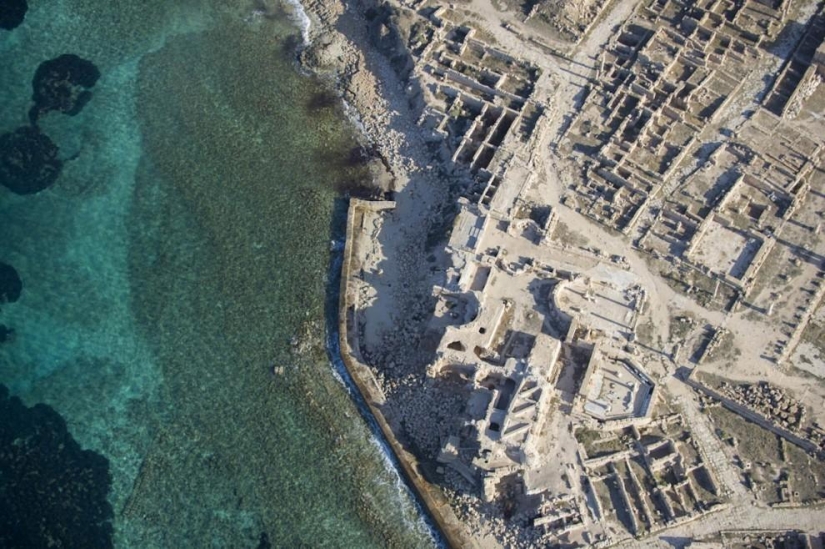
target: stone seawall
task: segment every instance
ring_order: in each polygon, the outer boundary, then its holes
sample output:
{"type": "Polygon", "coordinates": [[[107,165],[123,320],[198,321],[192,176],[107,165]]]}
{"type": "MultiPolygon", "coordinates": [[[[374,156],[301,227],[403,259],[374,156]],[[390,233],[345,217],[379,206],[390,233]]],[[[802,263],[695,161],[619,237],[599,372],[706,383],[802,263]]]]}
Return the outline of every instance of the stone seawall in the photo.
{"type": "Polygon", "coordinates": [[[400,467],[400,472],[428,514],[450,548],[476,548],[477,544],[468,535],[444,496],[421,475],[417,458],[403,447],[397,438],[381,408],[385,401],[385,396],[376,382],[371,369],[361,360],[357,338],[356,305],[350,283],[355,275],[356,251],[365,214],[394,208],[395,202],[351,199],[348,207],[345,245],[340,284],[338,328],[341,359],[392,451],[400,467]]]}

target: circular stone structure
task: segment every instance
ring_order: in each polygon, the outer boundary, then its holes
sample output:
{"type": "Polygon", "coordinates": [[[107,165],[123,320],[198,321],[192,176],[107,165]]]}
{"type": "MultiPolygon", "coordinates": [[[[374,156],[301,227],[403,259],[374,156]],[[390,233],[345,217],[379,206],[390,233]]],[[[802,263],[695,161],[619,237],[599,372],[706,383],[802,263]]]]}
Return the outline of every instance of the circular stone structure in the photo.
{"type": "Polygon", "coordinates": [[[10,265],[0,262],[0,303],[10,303],[18,300],[22,291],[22,282],[16,270],[10,265]]]}
{"type": "Polygon", "coordinates": [[[0,29],[12,30],[20,25],[24,20],[28,7],[26,0],[0,0],[0,29]]]}
{"type": "Polygon", "coordinates": [[[39,116],[51,111],[57,111],[73,116],[79,113],[92,97],[91,89],[101,76],[97,67],[91,62],[73,54],[63,54],[56,58],[41,63],[37,69],[32,82],[33,92],[32,98],[35,104],[30,110],[29,115],[32,125],[36,123],[39,116]]]}
{"type": "Polygon", "coordinates": [[[0,135],[0,183],[16,194],[24,195],[37,193],[52,185],[58,179],[62,166],[62,162],[58,157],[59,150],[49,137],[42,133],[37,127],[25,126],[10,133],[0,135]]]}

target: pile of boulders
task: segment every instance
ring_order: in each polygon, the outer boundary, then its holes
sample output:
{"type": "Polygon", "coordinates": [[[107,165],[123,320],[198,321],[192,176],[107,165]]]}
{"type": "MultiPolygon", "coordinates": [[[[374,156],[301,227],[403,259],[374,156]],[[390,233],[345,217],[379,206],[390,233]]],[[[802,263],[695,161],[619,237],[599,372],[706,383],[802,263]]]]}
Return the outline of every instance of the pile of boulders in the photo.
{"type": "Polygon", "coordinates": [[[723,395],[758,412],[784,427],[793,431],[799,430],[805,418],[805,406],[781,389],[763,381],[755,384],[745,384],[735,385],[725,382],[721,384],[720,388],[723,395]]]}
{"type": "Polygon", "coordinates": [[[530,549],[548,545],[551,536],[544,532],[544,528],[533,528],[529,520],[526,520],[522,513],[511,515],[512,509],[508,511],[501,502],[486,503],[476,496],[451,492],[446,492],[449,501],[462,523],[466,524],[469,530],[473,531],[475,539],[480,539],[490,537],[495,539],[500,546],[515,549],[530,549]]]}
{"type": "Polygon", "coordinates": [[[606,3],[602,0],[547,0],[537,3],[531,11],[529,17],[537,16],[560,34],[563,38],[575,42],[579,41],[591,23],[596,19],[606,3]]]}

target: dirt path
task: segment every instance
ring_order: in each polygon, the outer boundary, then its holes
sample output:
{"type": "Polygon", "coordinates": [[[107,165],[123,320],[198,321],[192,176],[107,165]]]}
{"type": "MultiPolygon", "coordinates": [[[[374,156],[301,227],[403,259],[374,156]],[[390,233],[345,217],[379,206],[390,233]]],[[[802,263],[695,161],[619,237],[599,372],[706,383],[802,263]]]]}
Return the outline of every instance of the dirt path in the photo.
{"type": "Polygon", "coordinates": [[[752,497],[747,489],[742,483],[739,474],[722,448],[722,442],[715,436],[712,425],[708,423],[708,418],[701,413],[691,389],[683,383],[671,377],[665,385],[674,397],[673,403],[678,406],[683,414],[695,440],[699,446],[703,459],[712,470],[718,482],[730,496],[735,505],[740,505],[748,502],[752,497]]]}

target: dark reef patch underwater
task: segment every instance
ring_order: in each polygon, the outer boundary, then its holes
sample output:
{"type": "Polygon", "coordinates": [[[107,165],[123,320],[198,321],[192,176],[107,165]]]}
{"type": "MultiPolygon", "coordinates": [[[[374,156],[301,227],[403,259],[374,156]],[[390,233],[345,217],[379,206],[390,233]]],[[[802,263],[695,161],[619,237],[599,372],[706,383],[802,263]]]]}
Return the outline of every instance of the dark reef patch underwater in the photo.
{"type": "Polygon", "coordinates": [[[0,29],[12,30],[23,23],[28,7],[26,0],[0,0],[0,29]]]}
{"type": "Polygon", "coordinates": [[[14,267],[0,261],[0,304],[14,302],[18,300],[21,294],[23,285],[19,275],[14,267]]]}
{"type": "Polygon", "coordinates": [[[105,549],[112,546],[112,508],[107,498],[111,482],[108,459],[94,452],[82,449],[67,430],[65,421],[52,407],[42,404],[27,408],[17,397],[9,397],[7,386],[0,384],[0,459],[0,547],[16,548],[59,547],[85,547],[105,549]]]}
{"type": "Polygon", "coordinates": [[[56,182],[60,174],[63,163],[58,157],[59,149],[50,138],[34,126],[25,126],[17,129],[13,132],[0,135],[0,183],[16,194],[24,195],[37,193],[47,188],[56,182]]]}
{"type": "Polygon", "coordinates": [[[432,539],[328,360],[325,345],[325,299],[330,263],[329,241],[340,217],[338,189],[362,186],[367,170],[341,106],[320,82],[300,74],[294,65],[299,32],[272,0],[210,0],[123,2],[75,0],[16,2],[0,0],[0,36],[0,349],[0,546],[43,547],[44,536],[61,541],[54,547],[432,547],[432,539]],[[24,6],[19,25],[11,20],[11,6],[24,6]]]}
{"type": "Polygon", "coordinates": [[[35,73],[32,84],[34,105],[29,112],[29,117],[32,124],[36,124],[38,119],[41,115],[51,111],[57,111],[72,116],[77,115],[89,101],[93,95],[90,89],[94,86],[100,77],[100,72],[92,62],[81,58],[73,54],[63,54],[56,58],[41,63],[35,73]]]}

